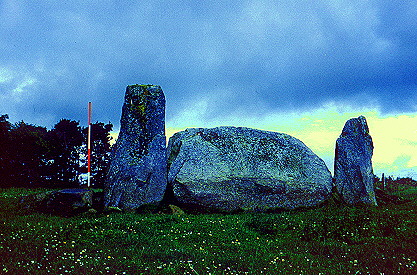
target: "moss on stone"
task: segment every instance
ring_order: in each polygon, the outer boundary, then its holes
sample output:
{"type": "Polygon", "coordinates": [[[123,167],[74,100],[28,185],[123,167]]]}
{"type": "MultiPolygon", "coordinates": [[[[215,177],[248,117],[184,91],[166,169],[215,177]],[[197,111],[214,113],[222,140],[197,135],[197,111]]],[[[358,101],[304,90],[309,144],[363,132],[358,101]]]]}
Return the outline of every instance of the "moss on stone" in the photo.
{"type": "Polygon", "coordinates": [[[146,88],[155,86],[157,85],[149,84],[135,84],[127,86],[133,88],[139,87],[146,88]]]}
{"type": "Polygon", "coordinates": [[[139,115],[139,117],[144,117],[146,112],[146,102],[144,102],[144,103],[136,105],[132,104],[131,109],[132,113],[133,111],[134,113],[139,115]]]}
{"type": "Polygon", "coordinates": [[[131,97],[131,103],[130,108],[131,112],[137,115],[140,120],[144,123],[145,122],[147,108],[149,100],[148,96],[151,94],[147,88],[148,86],[143,85],[139,85],[143,88],[141,89],[143,92],[137,94],[131,97]]]}

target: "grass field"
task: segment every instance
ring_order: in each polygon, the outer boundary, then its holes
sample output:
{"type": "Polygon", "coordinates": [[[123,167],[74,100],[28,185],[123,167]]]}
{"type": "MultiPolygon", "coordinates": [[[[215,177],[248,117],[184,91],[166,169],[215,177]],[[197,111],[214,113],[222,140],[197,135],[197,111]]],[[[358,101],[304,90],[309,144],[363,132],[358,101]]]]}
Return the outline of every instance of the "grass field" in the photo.
{"type": "Polygon", "coordinates": [[[401,195],[413,199],[407,204],[370,207],[327,206],[315,209],[268,214],[251,213],[228,215],[215,214],[185,215],[120,213],[104,214],[84,214],[70,218],[25,212],[17,207],[18,198],[23,195],[45,190],[0,189],[0,274],[210,274],[417,274],[417,236],[416,187],[401,190],[401,195]]]}

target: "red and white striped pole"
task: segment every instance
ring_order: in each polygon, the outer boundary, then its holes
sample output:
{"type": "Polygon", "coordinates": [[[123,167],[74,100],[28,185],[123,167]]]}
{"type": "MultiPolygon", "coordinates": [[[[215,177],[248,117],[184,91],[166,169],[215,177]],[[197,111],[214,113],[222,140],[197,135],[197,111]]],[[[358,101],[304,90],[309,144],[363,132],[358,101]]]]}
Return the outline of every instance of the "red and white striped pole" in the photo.
{"type": "Polygon", "coordinates": [[[88,104],[88,131],[87,150],[88,150],[87,155],[87,167],[88,171],[87,182],[87,187],[89,188],[91,184],[91,124],[92,108],[92,104],[90,101],[88,104]]]}

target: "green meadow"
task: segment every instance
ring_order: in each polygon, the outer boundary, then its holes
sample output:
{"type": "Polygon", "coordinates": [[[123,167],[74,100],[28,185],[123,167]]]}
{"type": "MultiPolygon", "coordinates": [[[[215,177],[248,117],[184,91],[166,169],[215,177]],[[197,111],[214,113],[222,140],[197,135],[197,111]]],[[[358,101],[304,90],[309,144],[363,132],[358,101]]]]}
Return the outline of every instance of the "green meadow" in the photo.
{"type": "Polygon", "coordinates": [[[328,205],[317,208],[268,214],[254,213],[230,214],[187,214],[87,213],[70,218],[29,212],[18,207],[19,196],[44,191],[43,189],[0,189],[0,274],[231,274],[417,274],[417,187],[408,187],[396,191],[398,195],[410,199],[407,203],[396,205],[381,205],[377,207],[355,207],[328,205]]]}

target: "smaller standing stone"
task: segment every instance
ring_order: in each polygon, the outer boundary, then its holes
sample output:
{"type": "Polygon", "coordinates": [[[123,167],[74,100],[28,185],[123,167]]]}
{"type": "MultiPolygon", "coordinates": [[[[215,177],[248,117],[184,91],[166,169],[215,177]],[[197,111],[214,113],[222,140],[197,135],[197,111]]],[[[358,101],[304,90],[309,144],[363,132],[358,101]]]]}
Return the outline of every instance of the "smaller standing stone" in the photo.
{"type": "Polygon", "coordinates": [[[334,168],[336,189],[346,203],[351,204],[363,203],[373,205],[377,204],[375,196],[374,185],[374,178],[372,166],[373,144],[372,139],[369,133],[369,129],[364,115],[359,117],[351,119],[347,121],[340,136],[336,141],[335,160],[334,168]]]}

